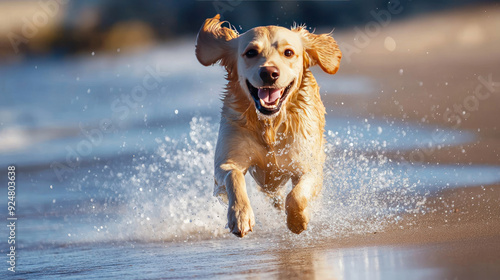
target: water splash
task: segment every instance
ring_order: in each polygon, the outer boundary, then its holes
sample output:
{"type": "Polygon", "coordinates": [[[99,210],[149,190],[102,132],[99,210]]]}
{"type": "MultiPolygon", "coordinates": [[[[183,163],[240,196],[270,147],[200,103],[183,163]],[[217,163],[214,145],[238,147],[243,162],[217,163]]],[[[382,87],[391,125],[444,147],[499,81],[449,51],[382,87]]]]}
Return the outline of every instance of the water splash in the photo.
{"type": "Polygon", "coordinates": [[[325,177],[320,209],[317,214],[321,227],[322,235],[333,236],[341,236],[381,231],[389,224],[400,222],[404,214],[420,212],[425,203],[426,194],[422,195],[417,190],[417,185],[411,182],[404,172],[394,170],[391,161],[381,154],[367,155],[363,153],[364,149],[349,149],[343,148],[339,151],[338,146],[344,146],[340,142],[351,142],[353,139],[338,139],[330,134],[328,138],[327,151],[327,161],[325,165],[325,177]]]}
{"type": "Polygon", "coordinates": [[[193,118],[190,124],[190,133],[178,139],[173,139],[167,136],[163,139],[157,138],[158,148],[153,157],[145,159],[143,163],[136,167],[136,174],[129,179],[125,184],[131,187],[129,206],[132,211],[125,222],[126,228],[132,228],[132,231],[128,230],[129,237],[144,240],[158,241],[171,240],[202,239],[213,236],[220,236],[224,231],[225,220],[224,209],[212,195],[213,183],[213,160],[217,131],[215,125],[211,124],[209,118],[193,118]]]}
{"type": "MultiPolygon", "coordinates": [[[[135,174],[121,183],[128,190],[126,208],[123,221],[117,228],[124,238],[131,240],[152,241],[182,241],[231,237],[226,226],[226,206],[221,204],[212,196],[213,186],[213,160],[218,128],[209,118],[195,117],[190,121],[190,133],[180,138],[172,139],[167,136],[163,139],[157,138],[158,147],[154,155],[142,158],[142,162],[135,167],[135,174]]],[[[425,196],[417,193],[415,184],[411,184],[404,173],[394,171],[388,159],[382,155],[367,156],[359,149],[350,148],[344,143],[351,143],[357,139],[341,138],[333,133],[328,133],[326,149],[327,153],[324,184],[321,196],[312,205],[312,218],[308,230],[299,236],[290,233],[286,227],[285,215],[273,208],[250,177],[246,177],[248,191],[257,222],[252,238],[275,236],[282,238],[299,238],[310,239],[330,237],[334,238],[354,234],[381,231],[388,224],[399,222],[402,214],[416,212],[425,203],[425,196]]]]}

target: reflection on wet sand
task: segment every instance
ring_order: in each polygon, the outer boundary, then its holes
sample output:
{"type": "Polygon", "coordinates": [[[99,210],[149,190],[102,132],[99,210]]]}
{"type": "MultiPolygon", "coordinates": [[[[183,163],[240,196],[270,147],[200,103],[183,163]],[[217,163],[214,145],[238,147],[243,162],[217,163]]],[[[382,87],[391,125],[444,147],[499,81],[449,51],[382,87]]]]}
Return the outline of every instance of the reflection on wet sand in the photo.
{"type": "Polygon", "coordinates": [[[267,256],[267,260],[258,265],[259,269],[245,270],[240,273],[244,275],[252,275],[258,278],[295,279],[368,279],[372,280],[383,279],[496,279],[500,272],[500,240],[490,237],[474,240],[466,240],[415,245],[397,246],[382,246],[343,248],[335,248],[335,244],[320,244],[302,248],[292,248],[266,251],[260,253],[267,256]],[[478,254],[479,249],[483,254],[478,254]]]}
{"type": "Polygon", "coordinates": [[[337,268],[329,263],[324,252],[319,250],[315,250],[311,248],[302,248],[298,249],[282,250],[274,253],[276,260],[276,272],[278,276],[277,279],[292,279],[296,278],[311,279],[342,279],[336,275],[339,275],[337,268]]]}

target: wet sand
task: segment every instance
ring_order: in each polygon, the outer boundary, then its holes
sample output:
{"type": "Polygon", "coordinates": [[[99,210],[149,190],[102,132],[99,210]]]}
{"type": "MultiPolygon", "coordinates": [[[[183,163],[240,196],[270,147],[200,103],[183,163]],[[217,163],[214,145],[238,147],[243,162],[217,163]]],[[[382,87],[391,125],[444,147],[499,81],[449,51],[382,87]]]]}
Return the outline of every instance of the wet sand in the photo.
{"type": "MultiPolygon", "coordinates": [[[[204,260],[206,254],[199,252],[200,264],[216,262],[222,269],[219,273],[209,269],[192,267],[185,271],[179,271],[177,265],[172,265],[178,274],[173,278],[189,275],[201,275],[208,278],[222,278],[243,277],[259,279],[491,279],[497,279],[500,272],[500,220],[497,215],[500,211],[500,186],[466,187],[446,191],[429,198],[427,205],[432,212],[405,217],[400,223],[386,227],[383,231],[330,239],[315,239],[302,243],[295,243],[288,240],[257,238],[258,232],[244,239],[227,239],[221,242],[205,242],[204,248],[208,248],[211,260],[204,260]]],[[[195,245],[190,245],[197,250],[199,244],[195,245]]],[[[187,251],[185,247],[179,251],[187,251]]]]}
{"type": "MultiPolygon", "coordinates": [[[[500,9],[498,5],[466,9],[392,23],[373,39],[367,48],[351,56],[351,61],[342,65],[340,73],[370,76],[379,82],[372,95],[345,95],[341,97],[326,97],[325,103],[333,109],[350,109],[361,118],[373,117],[444,126],[454,129],[475,132],[478,140],[463,145],[436,147],[439,143],[439,138],[429,140],[435,148],[400,152],[391,152],[386,155],[396,161],[406,161],[413,164],[490,165],[500,165],[500,35],[497,30],[500,23],[500,9]],[[474,98],[474,92],[481,83],[479,76],[486,78],[491,75],[495,90],[487,92],[484,84],[481,89],[482,99],[474,98]],[[384,48],[384,39],[390,35],[396,42],[397,49],[392,52],[384,48]],[[460,113],[446,113],[448,108],[453,110],[460,105],[460,113]]],[[[425,204],[429,212],[423,215],[406,215],[402,223],[388,227],[382,232],[336,240],[325,246],[330,250],[334,248],[380,248],[383,252],[388,247],[398,251],[411,251],[411,261],[404,256],[402,265],[421,270],[439,268],[441,272],[432,276],[441,279],[496,279],[500,273],[500,185],[486,186],[467,186],[446,190],[430,197],[425,204]]],[[[335,37],[338,41],[345,40],[352,42],[353,32],[340,31],[335,37]]],[[[378,279],[369,275],[366,279],[378,279]]]]}
{"type": "MultiPolygon", "coordinates": [[[[278,278],[297,277],[312,277],[316,279],[497,279],[500,272],[500,218],[500,185],[484,187],[466,187],[446,191],[430,198],[427,204],[431,212],[422,215],[408,216],[399,224],[390,226],[379,232],[323,241],[301,248],[290,248],[290,244],[283,244],[282,249],[274,249],[264,253],[275,255],[278,262],[273,264],[260,264],[272,275],[278,274],[278,278]]],[[[251,271],[243,271],[242,274],[256,275],[251,271]]],[[[257,275],[263,275],[261,270],[257,275]]]]}

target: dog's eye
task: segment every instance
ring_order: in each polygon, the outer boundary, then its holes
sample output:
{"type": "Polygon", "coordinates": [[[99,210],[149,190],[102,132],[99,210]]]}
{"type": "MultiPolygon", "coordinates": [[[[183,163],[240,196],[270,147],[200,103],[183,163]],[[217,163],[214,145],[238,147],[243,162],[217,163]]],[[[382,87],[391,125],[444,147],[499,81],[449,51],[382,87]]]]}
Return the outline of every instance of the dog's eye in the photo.
{"type": "Polygon", "coordinates": [[[290,57],[294,55],[294,54],[293,50],[289,49],[288,49],[286,50],[285,50],[284,54],[286,57],[290,57]]]}
{"type": "Polygon", "coordinates": [[[252,58],[256,56],[257,56],[258,53],[257,50],[253,49],[248,50],[245,54],[245,56],[248,58],[252,58]]]}

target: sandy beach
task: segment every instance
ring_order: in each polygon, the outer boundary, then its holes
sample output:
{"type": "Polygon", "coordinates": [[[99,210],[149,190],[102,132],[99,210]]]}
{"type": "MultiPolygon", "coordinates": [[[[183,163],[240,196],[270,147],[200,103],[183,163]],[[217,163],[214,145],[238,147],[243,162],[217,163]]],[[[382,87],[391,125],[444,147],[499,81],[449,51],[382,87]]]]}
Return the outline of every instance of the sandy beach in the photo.
{"type": "MultiPolygon", "coordinates": [[[[395,160],[404,160],[413,164],[500,165],[500,50],[500,35],[498,31],[500,10],[498,6],[487,6],[431,15],[421,18],[390,23],[362,52],[353,54],[351,62],[342,64],[342,73],[365,75],[376,78],[379,84],[373,90],[378,94],[370,96],[350,96],[346,94],[342,98],[326,99],[326,104],[343,104],[361,118],[378,117],[430,124],[436,124],[454,129],[473,131],[478,137],[476,141],[456,146],[399,152],[390,152],[385,155],[395,160]],[[383,47],[386,36],[392,36],[397,44],[396,50],[390,51],[383,47]],[[488,90],[479,77],[492,80],[495,84],[492,92],[488,90]],[[479,89],[485,99],[473,98],[478,85],[484,85],[479,89]],[[461,37],[466,28],[473,30],[467,39],[461,37]],[[454,105],[461,106],[457,114],[454,105]],[[446,116],[447,109],[454,111],[446,116]]],[[[496,279],[500,273],[500,185],[475,186],[471,185],[444,191],[426,201],[429,212],[424,215],[409,215],[405,217],[406,225],[390,227],[381,232],[335,241],[336,246],[356,247],[385,246],[419,249],[412,265],[418,267],[446,267],[450,273],[434,279],[496,279]]],[[[348,40],[355,35],[342,31],[336,36],[337,40],[348,40]]],[[[438,146],[439,136],[428,141],[438,146]]]]}

